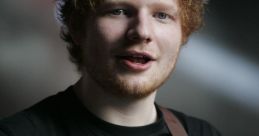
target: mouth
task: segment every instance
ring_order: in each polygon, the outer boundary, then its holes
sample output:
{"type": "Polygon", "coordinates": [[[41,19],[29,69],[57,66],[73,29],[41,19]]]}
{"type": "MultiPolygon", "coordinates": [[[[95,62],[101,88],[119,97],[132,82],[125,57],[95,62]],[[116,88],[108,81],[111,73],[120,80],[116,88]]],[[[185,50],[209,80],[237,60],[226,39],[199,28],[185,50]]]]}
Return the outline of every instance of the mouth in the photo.
{"type": "Polygon", "coordinates": [[[123,66],[124,66],[128,69],[134,71],[138,71],[138,72],[146,70],[150,67],[152,62],[155,61],[154,56],[153,58],[150,54],[143,52],[138,52],[132,51],[134,52],[127,52],[120,55],[116,56],[120,61],[121,63],[122,61],[123,66]]]}

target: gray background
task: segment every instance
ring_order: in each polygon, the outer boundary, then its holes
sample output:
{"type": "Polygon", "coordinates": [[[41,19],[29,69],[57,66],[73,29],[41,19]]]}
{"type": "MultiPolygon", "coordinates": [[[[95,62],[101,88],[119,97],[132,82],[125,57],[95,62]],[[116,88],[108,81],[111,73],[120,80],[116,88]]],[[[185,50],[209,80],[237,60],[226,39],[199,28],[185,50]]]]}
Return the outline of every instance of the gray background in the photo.
{"type": "MultiPolygon", "coordinates": [[[[187,45],[183,47],[176,69],[170,79],[160,90],[157,99],[158,103],[163,104],[176,109],[200,118],[206,119],[219,129],[226,136],[242,136],[259,135],[259,49],[258,45],[259,41],[259,33],[258,29],[259,21],[259,7],[255,0],[212,0],[206,11],[206,22],[204,28],[193,35],[187,45]]],[[[0,118],[10,115],[25,108],[50,95],[62,90],[77,81],[79,76],[74,66],[69,62],[65,44],[59,37],[59,27],[54,17],[54,4],[53,0],[0,0],[0,118]]]]}

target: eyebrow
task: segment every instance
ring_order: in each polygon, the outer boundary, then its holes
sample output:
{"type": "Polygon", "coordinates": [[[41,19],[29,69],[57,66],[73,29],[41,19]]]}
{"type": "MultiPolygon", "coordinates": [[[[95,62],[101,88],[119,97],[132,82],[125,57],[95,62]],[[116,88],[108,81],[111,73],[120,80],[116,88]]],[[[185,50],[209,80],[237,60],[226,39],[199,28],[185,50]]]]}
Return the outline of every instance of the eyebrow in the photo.
{"type": "Polygon", "coordinates": [[[100,7],[98,8],[107,8],[115,6],[130,6],[130,4],[126,2],[118,1],[110,1],[108,2],[104,2],[98,6],[100,7]]]}
{"type": "MultiPolygon", "coordinates": [[[[179,7],[178,9],[177,4],[175,4],[168,2],[166,2],[162,1],[164,2],[154,1],[156,2],[152,2],[147,5],[149,7],[153,10],[156,10],[167,11],[173,14],[177,15],[179,11],[179,7]]],[[[104,8],[104,7],[108,8],[106,7],[119,6],[124,6],[131,7],[135,5],[133,5],[129,2],[121,0],[112,0],[110,1],[106,1],[101,4],[100,7],[104,8]]]]}
{"type": "MultiPolygon", "coordinates": [[[[177,4],[173,4],[169,2],[163,1],[164,2],[154,1],[156,2],[152,2],[149,4],[152,8],[154,6],[165,7],[169,9],[173,8],[173,9],[177,11],[178,10],[177,6],[178,6],[177,4]]],[[[130,5],[130,3],[126,1],[122,0],[114,0],[106,1],[104,0],[101,5],[103,4],[106,5],[106,4],[109,5],[115,4],[115,5],[119,4],[118,5],[122,4],[123,5],[130,5]]]]}
{"type": "Polygon", "coordinates": [[[171,12],[175,14],[178,14],[179,10],[180,9],[176,6],[178,5],[173,4],[165,3],[167,2],[163,3],[157,2],[152,2],[149,6],[153,9],[158,10],[167,11],[171,12]]]}

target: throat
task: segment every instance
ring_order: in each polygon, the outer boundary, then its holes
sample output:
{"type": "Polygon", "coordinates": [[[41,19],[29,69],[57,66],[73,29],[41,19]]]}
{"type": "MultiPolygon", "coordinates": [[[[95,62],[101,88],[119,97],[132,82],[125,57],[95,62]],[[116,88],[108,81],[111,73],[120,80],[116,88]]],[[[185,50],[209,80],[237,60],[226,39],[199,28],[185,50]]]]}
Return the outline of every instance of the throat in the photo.
{"type": "Polygon", "coordinates": [[[88,79],[87,80],[85,76],[84,79],[81,79],[77,86],[81,86],[76,89],[76,95],[81,101],[86,109],[87,109],[93,114],[99,118],[109,123],[124,126],[132,126],[130,127],[138,126],[142,126],[150,124],[156,121],[157,115],[155,106],[154,102],[155,100],[156,92],[154,92],[147,96],[143,98],[139,99],[127,98],[123,97],[119,97],[112,94],[100,87],[96,87],[94,84],[94,81],[88,79]]]}
{"type": "Polygon", "coordinates": [[[157,119],[157,113],[154,105],[150,109],[144,110],[143,111],[143,106],[141,109],[129,110],[130,109],[126,110],[111,109],[105,112],[106,116],[106,118],[105,116],[106,121],[111,123],[114,124],[122,126],[132,127],[136,127],[148,125],[154,123],[157,119]]]}

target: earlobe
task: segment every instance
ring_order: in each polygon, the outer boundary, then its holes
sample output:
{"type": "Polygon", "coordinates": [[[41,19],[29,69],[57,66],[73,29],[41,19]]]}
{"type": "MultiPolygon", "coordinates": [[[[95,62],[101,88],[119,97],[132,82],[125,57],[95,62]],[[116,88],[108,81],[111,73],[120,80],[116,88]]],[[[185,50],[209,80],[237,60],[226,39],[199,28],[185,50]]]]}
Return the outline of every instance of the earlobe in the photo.
{"type": "Polygon", "coordinates": [[[82,41],[82,37],[81,39],[82,36],[78,33],[80,32],[76,32],[70,31],[70,34],[73,41],[76,45],[81,45],[82,41]]]}
{"type": "Polygon", "coordinates": [[[78,27],[78,25],[76,29],[75,28],[71,28],[69,31],[71,38],[71,39],[75,44],[79,46],[80,45],[81,45],[85,42],[86,36],[83,25],[82,27],[78,27]]]}

